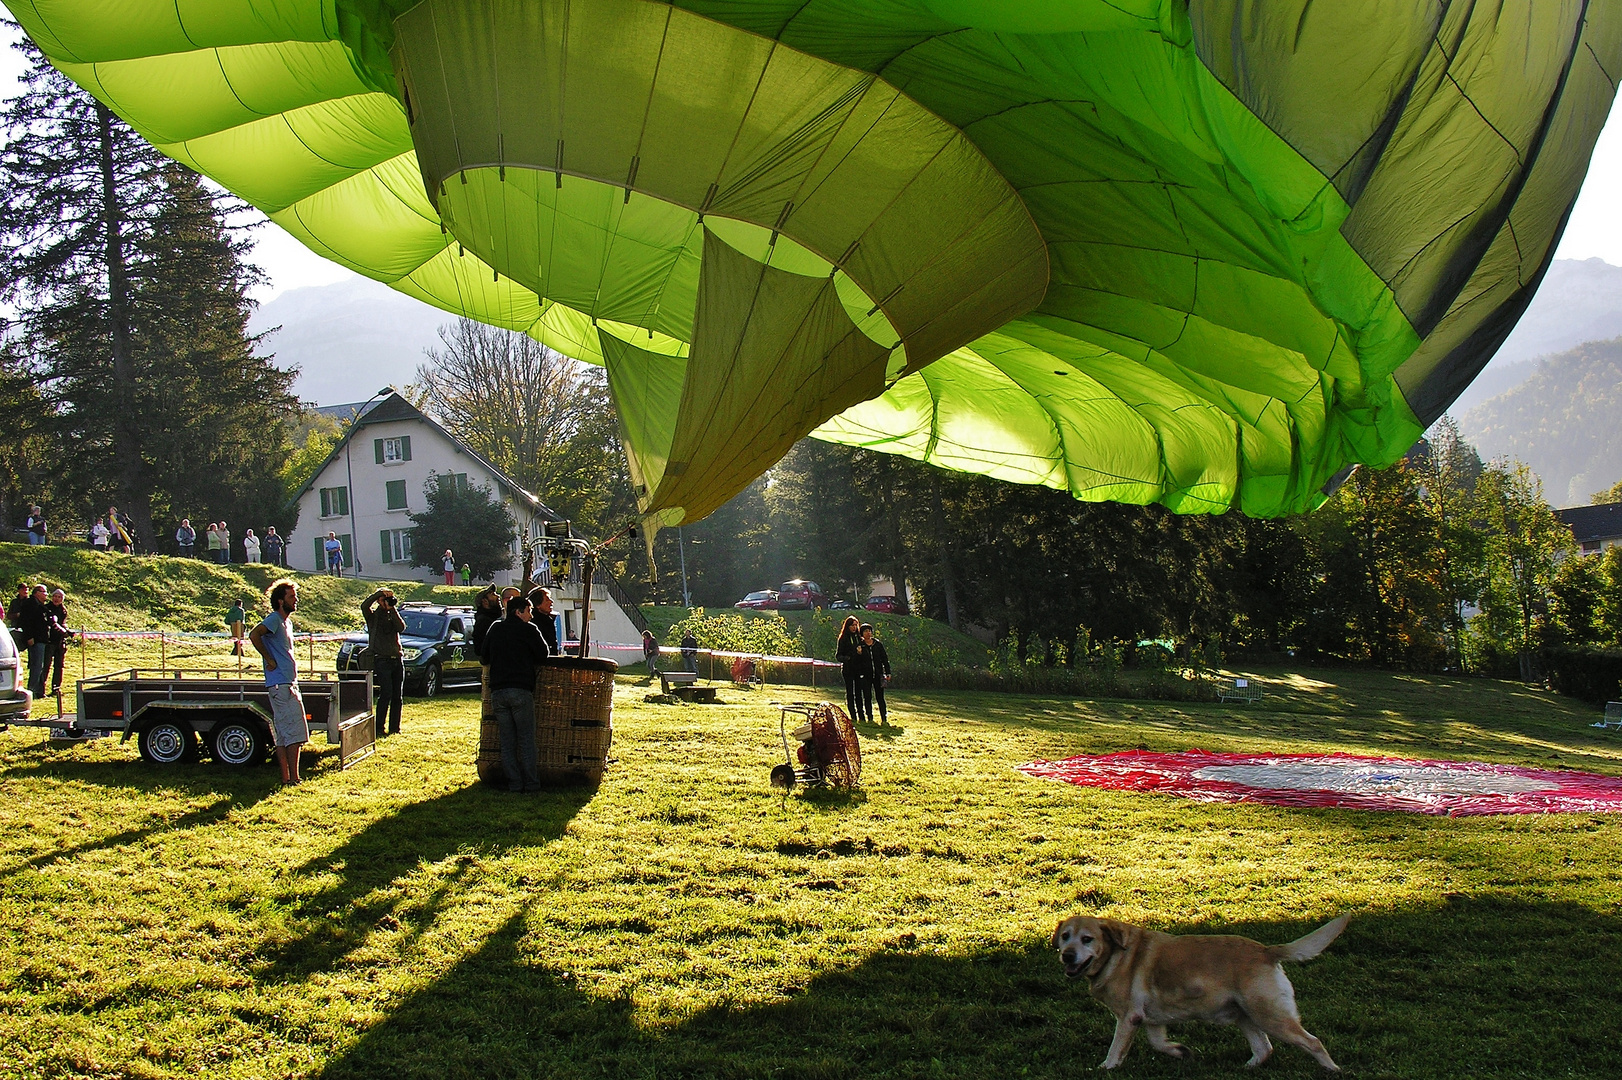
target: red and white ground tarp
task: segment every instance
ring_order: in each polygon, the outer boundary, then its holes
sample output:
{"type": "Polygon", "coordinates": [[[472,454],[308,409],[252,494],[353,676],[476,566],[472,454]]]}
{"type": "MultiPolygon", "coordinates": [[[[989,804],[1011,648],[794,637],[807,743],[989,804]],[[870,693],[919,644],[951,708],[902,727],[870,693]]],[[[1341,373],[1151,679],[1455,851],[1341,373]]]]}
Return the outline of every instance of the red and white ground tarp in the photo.
{"type": "Polygon", "coordinates": [[[1563,812],[1622,812],[1622,778],[1571,770],[1547,770],[1521,766],[1344,755],[1238,754],[1191,750],[1174,754],[1139,751],[1028,763],[1017,768],[1028,775],[1112,790],[1167,793],[1203,802],[1254,803],[1294,807],[1335,807],[1454,816],[1563,812]]]}

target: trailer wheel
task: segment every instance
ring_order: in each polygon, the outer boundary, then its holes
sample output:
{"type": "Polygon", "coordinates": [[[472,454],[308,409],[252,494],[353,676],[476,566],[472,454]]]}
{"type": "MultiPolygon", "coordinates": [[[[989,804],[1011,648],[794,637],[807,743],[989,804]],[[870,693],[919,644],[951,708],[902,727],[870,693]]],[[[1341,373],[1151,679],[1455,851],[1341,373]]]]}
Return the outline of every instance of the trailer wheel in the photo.
{"type": "Polygon", "coordinates": [[[196,756],[196,741],[191,727],[183,721],[159,720],[139,732],[138,747],[141,755],[147,762],[163,765],[174,764],[196,756]]]}
{"type": "Polygon", "coordinates": [[[264,760],[268,742],[260,726],[254,722],[242,720],[231,720],[216,725],[211,735],[211,753],[217,762],[234,767],[250,766],[264,760]]]}

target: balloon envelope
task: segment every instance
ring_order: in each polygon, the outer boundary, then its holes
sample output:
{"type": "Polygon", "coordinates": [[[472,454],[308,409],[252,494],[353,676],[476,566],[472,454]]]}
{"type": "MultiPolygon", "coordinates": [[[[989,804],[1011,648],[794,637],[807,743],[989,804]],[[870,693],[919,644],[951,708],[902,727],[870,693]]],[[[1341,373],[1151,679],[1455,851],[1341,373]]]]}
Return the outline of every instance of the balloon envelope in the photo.
{"type": "Polygon", "coordinates": [[[268,2],[6,0],[52,62],[166,152],[251,202],[319,253],[448,311],[524,332],[578,359],[606,364],[643,510],[654,525],[697,519],[722,504],[805,434],[1097,499],[1272,516],[1311,509],[1348,465],[1394,462],[1480,371],[1523,312],[1551,259],[1622,71],[1622,8],[1571,0],[1469,5],[1393,0],[535,0],[279,0],[268,2]]]}

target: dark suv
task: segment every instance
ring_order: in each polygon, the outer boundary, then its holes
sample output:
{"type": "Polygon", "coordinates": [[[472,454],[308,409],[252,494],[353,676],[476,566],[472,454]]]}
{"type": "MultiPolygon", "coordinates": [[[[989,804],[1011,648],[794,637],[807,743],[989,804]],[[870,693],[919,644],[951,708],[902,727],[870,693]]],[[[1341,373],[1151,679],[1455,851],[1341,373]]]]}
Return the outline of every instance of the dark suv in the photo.
{"type": "Polygon", "coordinates": [[[779,610],[798,610],[829,607],[829,599],[817,583],[801,579],[795,579],[779,585],[777,603],[779,610]]]}
{"type": "MultiPolygon", "coordinates": [[[[398,605],[406,629],[401,635],[406,692],[414,695],[432,697],[451,687],[479,687],[482,668],[471,641],[474,609],[414,602],[398,605]]],[[[336,665],[338,671],[371,670],[366,634],[347,636],[339,650],[336,665]]]]}

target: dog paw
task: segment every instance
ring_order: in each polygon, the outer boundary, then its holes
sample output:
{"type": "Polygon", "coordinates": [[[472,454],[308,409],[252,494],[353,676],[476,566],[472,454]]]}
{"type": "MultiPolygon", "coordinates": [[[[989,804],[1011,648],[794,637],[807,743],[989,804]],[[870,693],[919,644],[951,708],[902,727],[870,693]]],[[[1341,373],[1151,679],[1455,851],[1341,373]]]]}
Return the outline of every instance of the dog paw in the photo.
{"type": "Polygon", "coordinates": [[[1186,1059],[1193,1057],[1192,1051],[1183,1044],[1173,1043],[1168,1043],[1163,1047],[1163,1052],[1175,1058],[1186,1059]]]}

